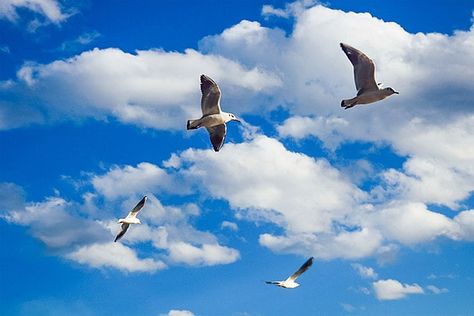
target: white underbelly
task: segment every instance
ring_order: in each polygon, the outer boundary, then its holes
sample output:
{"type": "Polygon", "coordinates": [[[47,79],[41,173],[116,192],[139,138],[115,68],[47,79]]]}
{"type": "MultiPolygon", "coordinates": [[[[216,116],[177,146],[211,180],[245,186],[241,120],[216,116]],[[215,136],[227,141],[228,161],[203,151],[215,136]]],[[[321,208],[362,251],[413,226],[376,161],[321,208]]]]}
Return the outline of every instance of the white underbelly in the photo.
{"type": "Polygon", "coordinates": [[[221,114],[213,114],[211,115],[206,116],[202,118],[201,119],[201,126],[210,127],[211,127],[223,124],[226,122],[221,114]]]}

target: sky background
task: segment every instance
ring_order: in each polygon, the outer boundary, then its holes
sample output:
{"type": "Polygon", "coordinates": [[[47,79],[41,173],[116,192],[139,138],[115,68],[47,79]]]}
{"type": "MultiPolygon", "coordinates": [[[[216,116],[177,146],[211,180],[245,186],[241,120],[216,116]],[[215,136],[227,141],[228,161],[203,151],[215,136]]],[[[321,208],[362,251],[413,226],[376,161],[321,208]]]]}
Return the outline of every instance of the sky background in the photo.
{"type": "Polygon", "coordinates": [[[0,0],[0,315],[162,315],[177,316],[338,315],[472,315],[474,311],[474,163],[474,38],[473,1],[325,1],[184,1],[0,0]],[[222,109],[239,115],[244,123],[229,122],[226,142],[220,152],[214,153],[205,130],[186,131],[186,120],[200,116],[199,75],[204,73],[214,79],[222,90],[222,109]],[[340,101],[355,95],[351,63],[339,47],[340,41],[356,47],[375,60],[377,80],[401,93],[373,105],[341,110],[340,101]],[[140,214],[142,225],[133,225],[119,243],[111,242],[119,229],[118,222],[146,193],[150,198],[140,214]],[[289,291],[264,284],[265,280],[284,280],[312,255],[316,262],[299,280],[301,287],[289,291]]]}

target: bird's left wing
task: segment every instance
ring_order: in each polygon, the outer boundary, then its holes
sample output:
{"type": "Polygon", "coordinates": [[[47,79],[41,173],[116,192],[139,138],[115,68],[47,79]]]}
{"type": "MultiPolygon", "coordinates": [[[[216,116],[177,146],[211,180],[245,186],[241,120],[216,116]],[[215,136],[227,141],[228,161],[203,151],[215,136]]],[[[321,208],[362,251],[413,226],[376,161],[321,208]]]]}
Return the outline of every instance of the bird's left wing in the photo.
{"type": "Polygon", "coordinates": [[[147,199],[147,196],[144,196],[137,204],[129,213],[127,217],[136,217],[138,213],[143,207],[144,206],[147,199]]]}
{"type": "Polygon", "coordinates": [[[310,267],[313,263],[314,258],[312,257],[311,257],[292,275],[286,280],[290,280],[294,281],[303,273],[310,267]]]}
{"type": "Polygon", "coordinates": [[[123,223],[121,226],[121,230],[119,232],[116,236],[114,240],[114,242],[115,242],[121,238],[122,238],[124,234],[125,234],[128,229],[130,225],[131,224],[123,223]]]}
{"type": "Polygon", "coordinates": [[[353,66],[354,72],[354,77],[356,88],[358,91],[358,95],[359,95],[366,91],[379,90],[378,86],[375,81],[375,66],[372,60],[366,55],[362,52],[355,48],[347,44],[341,43],[340,46],[350,61],[353,66]]]}
{"type": "Polygon", "coordinates": [[[212,127],[208,127],[206,128],[209,133],[211,142],[215,151],[218,152],[222,147],[223,146],[226,134],[226,124],[222,124],[212,127]]]}
{"type": "Polygon", "coordinates": [[[216,83],[209,77],[205,75],[201,75],[200,79],[201,81],[201,90],[202,94],[201,103],[201,107],[203,116],[214,114],[218,114],[221,113],[220,102],[221,91],[216,83]]]}

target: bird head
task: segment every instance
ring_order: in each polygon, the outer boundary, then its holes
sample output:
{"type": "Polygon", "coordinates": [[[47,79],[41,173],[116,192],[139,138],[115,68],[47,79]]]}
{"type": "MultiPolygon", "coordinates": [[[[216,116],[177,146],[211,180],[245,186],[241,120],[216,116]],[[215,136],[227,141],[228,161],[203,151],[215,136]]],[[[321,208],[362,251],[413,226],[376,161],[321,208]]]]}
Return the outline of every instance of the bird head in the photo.
{"type": "Polygon", "coordinates": [[[387,95],[398,94],[400,93],[396,91],[393,88],[389,87],[388,87],[383,89],[387,94],[387,95]]]}
{"type": "Polygon", "coordinates": [[[241,120],[237,118],[234,114],[230,113],[227,113],[229,118],[229,120],[237,121],[237,122],[241,123],[241,120]]]}

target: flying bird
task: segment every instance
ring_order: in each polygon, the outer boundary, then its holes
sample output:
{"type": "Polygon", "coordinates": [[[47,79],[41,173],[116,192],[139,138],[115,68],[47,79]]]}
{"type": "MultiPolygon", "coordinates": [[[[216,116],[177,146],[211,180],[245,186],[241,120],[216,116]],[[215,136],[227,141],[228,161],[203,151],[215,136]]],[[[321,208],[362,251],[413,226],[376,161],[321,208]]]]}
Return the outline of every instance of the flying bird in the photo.
{"type": "Polygon", "coordinates": [[[137,217],[138,212],[142,209],[147,199],[147,198],[146,194],[138,203],[129,213],[125,218],[119,219],[118,223],[121,223],[121,229],[116,236],[114,240],[114,242],[116,242],[124,236],[124,235],[127,231],[131,223],[132,224],[141,224],[140,220],[137,217]]]}
{"type": "Polygon", "coordinates": [[[221,92],[217,84],[209,77],[203,74],[200,78],[202,95],[201,102],[202,117],[199,119],[187,121],[187,130],[196,129],[202,127],[206,128],[210,136],[210,140],[215,151],[218,152],[223,145],[226,134],[226,123],[233,120],[234,121],[240,122],[234,114],[225,112],[221,110],[220,103],[221,92]]]}
{"type": "Polygon", "coordinates": [[[312,257],[311,257],[293,274],[285,280],[283,281],[267,281],[264,283],[276,285],[280,287],[287,288],[295,288],[301,285],[297,283],[296,284],[295,280],[310,267],[313,263],[314,258],[312,257]]]}
{"type": "Polygon", "coordinates": [[[382,89],[381,90],[375,80],[375,66],[372,60],[363,53],[355,48],[343,43],[339,43],[342,49],[349,59],[353,66],[355,83],[357,91],[357,96],[351,99],[343,100],[342,99],[341,106],[348,109],[358,104],[369,104],[384,99],[393,94],[400,94],[393,89],[389,87],[382,89]]]}

